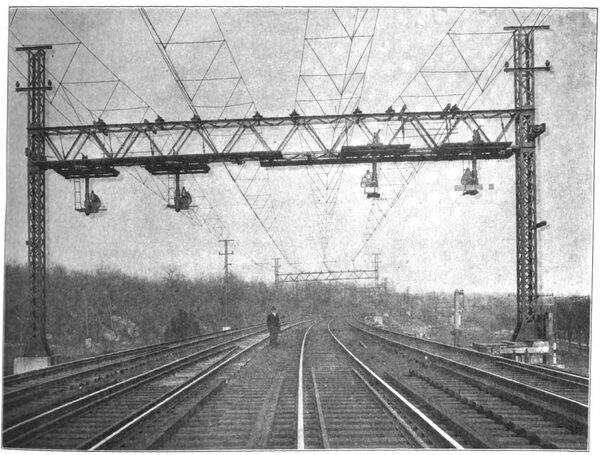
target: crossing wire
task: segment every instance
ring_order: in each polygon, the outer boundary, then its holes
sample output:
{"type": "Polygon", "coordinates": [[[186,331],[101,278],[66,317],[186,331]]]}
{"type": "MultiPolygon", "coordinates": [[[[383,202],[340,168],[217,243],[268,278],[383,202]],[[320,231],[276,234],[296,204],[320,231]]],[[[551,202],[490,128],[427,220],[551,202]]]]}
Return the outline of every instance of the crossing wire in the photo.
{"type": "MultiPolygon", "coordinates": [[[[500,61],[500,58],[504,52],[506,48],[510,43],[512,38],[512,33],[508,32],[511,36],[499,50],[490,60],[486,66],[486,69],[498,55],[498,60],[494,66],[494,68],[491,73],[478,96],[471,104],[471,105],[465,109],[471,109],[472,107],[485,91],[493,82],[503,71],[502,67],[494,76],[494,73],[500,61]],[[493,79],[490,80],[492,77],[493,74],[493,79]]],[[[549,9],[549,11],[539,23],[544,22],[549,15],[553,11],[549,9]]],[[[526,23],[529,18],[534,10],[532,10],[521,24],[526,23]]],[[[540,13],[534,22],[534,25],[537,25],[541,15],[541,10],[540,13]]],[[[462,99],[469,90],[468,88],[461,98],[462,99]]],[[[495,32],[495,34],[505,33],[507,32],[495,32]]],[[[493,34],[494,32],[490,33],[478,33],[481,34],[493,34]]],[[[471,88],[475,87],[474,82],[471,88]]]]}

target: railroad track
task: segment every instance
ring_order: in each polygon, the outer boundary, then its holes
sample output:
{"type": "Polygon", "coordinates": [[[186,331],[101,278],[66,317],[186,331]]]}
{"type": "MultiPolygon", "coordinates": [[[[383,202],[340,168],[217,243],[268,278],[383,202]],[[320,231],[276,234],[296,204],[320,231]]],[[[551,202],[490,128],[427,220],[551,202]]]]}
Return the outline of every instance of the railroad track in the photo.
{"type": "Polygon", "coordinates": [[[186,338],[181,340],[159,343],[126,350],[108,353],[86,358],[58,364],[45,368],[18,374],[9,375],[2,377],[4,394],[40,384],[69,375],[114,363],[128,360],[135,357],[146,355],[172,347],[177,347],[192,342],[202,342],[221,338],[246,331],[255,329],[265,326],[262,324],[258,324],[225,332],[216,332],[208,334],[186,338]]]}
{"type": "MultiPolygon", "coordinates": [[[[535,386],[536,379],[515,380],[505,375],[499,375],[494,371],[486,371],[485,365],[461,362],[450,356],[435,354],[431,348],[427,351],[415,347],[414,343],[402,343],[368,330],[369,334],[365,341],[355,340],[358,350],[365,356],[370,356],[373,362],[384,377],[399,390],[412,398],[444,428],[461,428],[466,431],[466,439],[473,447],[490,448],[554,448],[574,450],[586,450],[588,441],[588,408],[586,404],[535,386]]],[[[538,370],[528,371],[530,375],[539,374],[538,370]]],[[[346,335],[355,339],[356,329],[354,325],[353,335],[346,335]]],[[[549,379],[544,376],[544,384],[549,379]]],[[[524,370],[518,370],[521,376],[524,370]]]]}
{"type": "Polygon", "coordinates": [[[139,449],[168,450],[216,450],[363,447],[462,447],[408,403],[397,398],[392,392],[379,390],[385,383],[348,356],[328,330],[326,322],[309,329],[289,331],[283,338],[280,347],[261,346],[236,355],[239,361],[223,366],[219,372],[198,382],[184,393],[165,401],[129,426],[115,431],[93,448],[115,450],[139,449]],[[306,353],[302,352],[306,342],[306,353]]]}
{"type": "Polygon", "coordinates": [[[102,390],[7,429],[3,433],[4,447],[56,449],[155,450],[340,449],[407,448],[558,448],[581,449],[586,447],[586,434],[542,418],[537,407],[524,406],[498,395],[498,385],[481,385],[481,376],[466,378],[465,370],[452,371],[446,363],[437,363],[406,353],[400,357],[389,349],[381,349],[385,341],[371,337],[368,345],[356,338],[356,332],[347,325],[322,322],[310,326],[304,321],[289,326],[280,338],[281,346],[268,346],[266,334],[247,335],[212,347],[102,390]]]}
{"type": "Polygon", "coordinates": [[[280,346],[273,347],[264,342],[250,344],[217,367],[211,373],[198,377],[177,393],[163,400],[138,418],[117,428],[96,444],[92,448],[112,450],[144,449],[161,450],[193,449],[198,450],[223,449],[294,448],[296,434],[295,413],[297,382],[297,363],[302,337],[307,324],[299,323],[280,335],[280,346]]]}
{"type": "Polygon", "coordinates": [[[420,351],[424,356],[428,353],[459,362],[506,378],[521,383],[529,385],[536,389],[541,389],[550,393],[587,406],[589,397],[589,378],[568,372],[542,366],[525,364],[500,357],[463,348],[458,348],[442,343],[430,340],[425,340],[397,332],[374,327],[363,324],[350,324],[360,333],[379,338],[392,346],[401,346],[407,349],[413,348],[420,351]]]}
{"type": "Polygon", "coordinates": [[[267,337],[263,330],[242,334],[210,347],[201,349],[197,348],[192,353],[150,370],[66,402],[9,425],[4,425],[3,440],[5,447],[60,449],[88,448],[92,446],[116,425],[122,425],[135,417],[138,413],[142,413],[157,400],[161,399],[194,379],[215,369],[220,363],[228,361],[237,351],[246,349],[248,345],[259,343],[267,337]]]}
{"type": "Polygon", "coordinates": [[[325,324],[315,328],[314,334],[307,340],[303,381],[305,386],[304,403],[305,426],[304,441],[299,441],[299,448],[315,449],[370,448],[463,448],[462,444],[439,427],[352,354],[325,324]]]}
{"type": "Polygon", "coordinates": [[[10,426],[41,411],[49,409],[66,400],[78,397],[110,385],[190,354],[200,347],[209,347],[228,339],[232,339],[242,334],[257,333],[264,329],[264,325],[257,325],[222,333],[216,333],[124,351],[57,365],[46,369],[5,377],[3,395],[3,427],[10,426]]]}

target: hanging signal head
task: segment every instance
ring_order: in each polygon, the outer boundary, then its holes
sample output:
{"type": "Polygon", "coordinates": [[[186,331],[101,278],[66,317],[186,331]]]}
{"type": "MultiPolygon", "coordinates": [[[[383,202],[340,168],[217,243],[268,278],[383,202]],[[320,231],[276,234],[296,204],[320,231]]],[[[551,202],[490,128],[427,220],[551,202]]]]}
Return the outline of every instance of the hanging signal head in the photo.
{"type": "Polygon", "coordinates": [[[74,181],[75,189],[75,210],[88,216],[91,214],[96,214],[102,211],[106,211],[107,209],[103,207],[102,202],[98,195],[94,191],[89,189],[89,176],[84,179],[85,184],[83,197],[82,201],[82,190],[81,186],[82,182],[80,178],[74,181]]]}
{"type": "Polygon", "coordinates": [[[180,183],[179,175],[177,172],[174,179],[169,181],[169,201],[166,208],[171,208],[178,212],[182,210],[189,210],[191,206],[192,202],[192,197],[190,193],[186,190],[185,185],[180,187],[179,183],[180,183]]]}

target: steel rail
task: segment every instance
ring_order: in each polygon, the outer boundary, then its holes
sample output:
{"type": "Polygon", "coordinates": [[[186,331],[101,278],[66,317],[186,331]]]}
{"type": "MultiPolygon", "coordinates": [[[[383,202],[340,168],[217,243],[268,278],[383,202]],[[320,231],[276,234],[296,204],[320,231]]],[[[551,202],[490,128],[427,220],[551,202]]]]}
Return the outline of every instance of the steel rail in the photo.
{"type": "Polygon", "coordinates": [[[411,414],[422,422],[436,434],[449,444],[449,448],[464,449],[464,447],[441,428],[407,399],[394,388],[385,381],[365,364],[346,347],[333,333],[330,326],[331,320],[328,325],[329,333],[338,344],[346,353],[351,358],[378,383],[386,389],[390,393],[399,400],[410,410],[411,414]]]}
{"type": "Polygon", "coordinates": [[[297,450],[304,450],[305,446],[304,435],[304,418],[303,395],[303,361],[305,345],[308,333],[316,323],[315,321],[306,331],[303,338],[299,359],[298,383],[297,402],[297,450]]]}

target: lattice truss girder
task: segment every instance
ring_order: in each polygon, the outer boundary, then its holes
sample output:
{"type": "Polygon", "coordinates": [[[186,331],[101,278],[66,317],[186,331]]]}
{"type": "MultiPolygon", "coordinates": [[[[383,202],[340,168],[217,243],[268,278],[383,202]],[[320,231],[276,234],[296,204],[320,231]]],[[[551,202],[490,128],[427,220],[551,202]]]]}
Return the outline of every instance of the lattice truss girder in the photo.
{"type": "MultiPolygon", "coordinates": [[[[410,144],[410,151],[403,156],[405,161],[437,160],[433,154],[444,151],[443,144],[456,142],[465,143],[472,140],[474,132],[478,131],[483,144],[503,141],[517,117],[531,110],[507,109],[501,110],[411,112],[331,115],[327,116],[254,118],[216,120],[152,122],[117,124],[98,124],[40,128],[32,126],[31,131],[42,136],[47,146],[46,160],[62,162],[81,160],[83,155],[90,159],[123,160],[121,165],[126,165],[129,158],[169,157],[175,159],[179,156],[204,154],[209,162],[213,159],[224,161],[240,162],[244,159],[274,158],[268,152],[280,154],[283,160],[317,160],[324,161],[329,157],[337,158],[343,145],[364,145],[372,142],[375,131],[382,130],[380,137],[383,142],[389,144],[410,144]],[[318,126],[326,125],[330,126],[349,119],[349,126],[340,131],[331,147],[327,147],[321,137],[318,126]],[[232,131],[230,139],[221,145],[215,138],[222,131],[232,131]],[[310,150],[303,152],[301,142],[306,140],[301,135],[312,137],[312,145],[310,150]],[[197,149],[189,138],[193,137],[200,140],[204,148],[197,149]],[[249,147],[241,138],[251,139],[249,147]],[[357,130],[363,134],[350,137],[357,130]],[[245,158],[237,154],[249,154],[245,158]]],[[[453,156],[449,154],[438,158],[451,160],[453,156]]]]}

